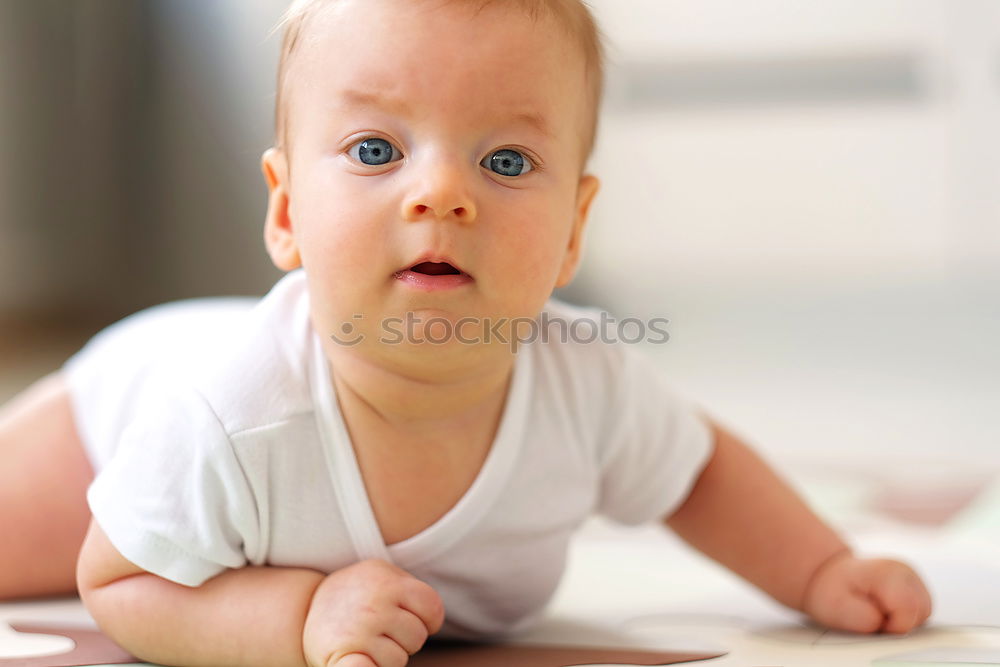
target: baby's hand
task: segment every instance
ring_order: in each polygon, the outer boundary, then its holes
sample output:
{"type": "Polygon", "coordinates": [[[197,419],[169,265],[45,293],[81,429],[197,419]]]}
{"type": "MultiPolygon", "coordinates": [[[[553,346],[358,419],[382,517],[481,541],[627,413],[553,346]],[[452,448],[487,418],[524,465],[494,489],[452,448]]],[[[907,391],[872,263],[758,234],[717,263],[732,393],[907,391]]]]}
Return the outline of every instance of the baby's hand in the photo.
{"type": "Polygon", "coordinates": [[[905,633],[920,625],[931,615],[931,601],[929,593],[918,575],[908,566],[898,561],[883,559],[860,559],[846,553],[824,564],[814,576],[805,595],[803,610],[819,623],[834,629],[866,633],[876,632],[905,633]]]}
{"type": "Polygon", "coordinates": [[[440,630],[444,619],[444,607],[440,597],[430,586],[386,561],[372,559],[359,562],[331,573],[320,584],[313,597],[303,631],[303,646],[307,663],[311,667],[403,667],[408,662],[408,658],[422,647],[428,636],[440,630]]]}

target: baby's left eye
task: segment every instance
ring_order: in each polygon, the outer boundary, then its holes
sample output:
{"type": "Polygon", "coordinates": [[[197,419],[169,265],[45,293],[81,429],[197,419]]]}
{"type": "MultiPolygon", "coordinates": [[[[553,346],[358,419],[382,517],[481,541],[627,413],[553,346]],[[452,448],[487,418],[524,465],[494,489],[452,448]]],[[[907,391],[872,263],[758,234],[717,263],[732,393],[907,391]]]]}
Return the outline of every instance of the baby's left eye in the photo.
{"type": "Polygon", "coordinates": [[[518,176],[527,173],[533,169],[530,158],[528,158],[521,153],[511,149],[503,149],[494,152],[487,156],[480,164],[485,167],[501,175],[508,176],[518,176]]]}

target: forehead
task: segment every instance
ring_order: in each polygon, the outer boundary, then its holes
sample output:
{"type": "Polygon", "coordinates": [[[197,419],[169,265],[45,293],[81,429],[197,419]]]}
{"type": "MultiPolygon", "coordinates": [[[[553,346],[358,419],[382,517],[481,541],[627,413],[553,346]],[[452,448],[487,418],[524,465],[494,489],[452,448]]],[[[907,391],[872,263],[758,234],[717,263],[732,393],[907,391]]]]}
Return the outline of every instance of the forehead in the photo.
{"type": "Polygon", "coordinates": [[[320,107],[334,112],[347,106],[370,106],[384,101],[398,112],[429,115],[447,111],[453,120],[485,120],[507,114],[553,134],[575,129],[575,121],[581,121],[586,107],[585,72],[581,48],[565,29],[549,16],[535,19],[501,0],[478,11],[478,3],[445,2],[426,0],[337,0],[315,15],[306,28],[290,73],[294,106],[320,107]]]}

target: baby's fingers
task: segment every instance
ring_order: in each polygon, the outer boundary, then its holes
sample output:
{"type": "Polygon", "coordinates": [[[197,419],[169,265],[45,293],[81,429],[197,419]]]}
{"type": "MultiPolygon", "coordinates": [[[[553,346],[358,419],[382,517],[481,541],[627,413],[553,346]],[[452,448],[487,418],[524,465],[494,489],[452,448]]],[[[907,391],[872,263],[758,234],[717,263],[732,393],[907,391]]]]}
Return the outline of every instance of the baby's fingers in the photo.
{"type": "Polygon", "coordinates": [[[327,667],[378,667],[374,661],[367,655],[359,653],[352,653],[342,657],[334,663],[331,664],[327,667]]]}
{"type": "Polygon", "coordinates": [[[394,641],[409,655],[413,655],[422,648],[428,636],[428,632],[422,620],[410,611],[398,607],[387,626],[386,635],[394,641]]]}
{"type": "Polygon", "coordinates": [[[859,633],[874,633],[883,625],[884,616],[880,608],[869,597],[853,592],[848,592],[838,596],[831,603],[824,613],[816,615],[816,620],[833,629],[859,633]]]}
{"type": "Polygon", "coordinates": [[[404,667],[408,661],[410,655],[392,639],[385,635],[369,638],[364,652],[354,652],[344,655],[330,665],[330,667],[404,667]]]}
{"type": "Polygon", "coordinates": [[[413,614],[423,622],[428,636],[437,633],[442,627],[445,617],[445,608],[439,595],[431,586],[416,578],[411,578],[403,582],[398,602],[399,607],[413,614]]]}
{"type": "Polygon", "coordinates": [[[906,566],[895,568],[877,581],[872,592],[875,601],[883,612],[886,618],[881,630],[885,632],[900,634],[907,633],[927,620],[931,612],[931,602],[929,594],[918,576],[906,566]]]}

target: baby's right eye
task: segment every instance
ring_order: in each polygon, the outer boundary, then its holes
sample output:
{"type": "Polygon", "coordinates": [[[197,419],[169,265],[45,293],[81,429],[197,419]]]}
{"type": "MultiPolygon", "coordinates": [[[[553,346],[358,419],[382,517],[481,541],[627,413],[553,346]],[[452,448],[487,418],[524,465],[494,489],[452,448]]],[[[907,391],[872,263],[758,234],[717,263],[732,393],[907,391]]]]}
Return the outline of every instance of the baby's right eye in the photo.
{"type": "Polygon", "coordinates": [[[365,165],[372,166],[380,166],[403,158],[400,152],[389,142],[380,138],[370,137],[355,143],[347,151],[349,156],[365,165]]]}

